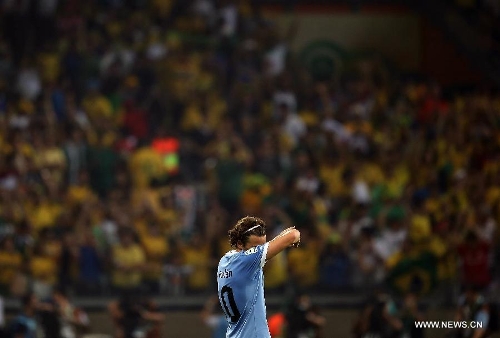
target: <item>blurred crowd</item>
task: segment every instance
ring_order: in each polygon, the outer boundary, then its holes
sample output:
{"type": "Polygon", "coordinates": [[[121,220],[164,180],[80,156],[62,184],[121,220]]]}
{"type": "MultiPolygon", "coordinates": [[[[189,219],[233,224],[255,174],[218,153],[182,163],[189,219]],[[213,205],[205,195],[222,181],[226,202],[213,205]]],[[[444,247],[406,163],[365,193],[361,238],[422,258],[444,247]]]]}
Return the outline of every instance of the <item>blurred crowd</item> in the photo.
{"type": "Polygon", "coordinates": [[[65,293],[59,290],[54,290],[50,298],[41,300],[31,292],[27,293],[20,298],[20,311],[7,321],[7,325],[0,325],[0,336],[8,338],[31,338],[42,337],[65,338],[75,338],[80,337],[89,332],[89,318],[83,310],[74,306],[65,293]]]}
{"type": "MultiPolygon", "coordinates": [[[[417,325],[417,322],[430,322],[427,312],[427,308],[419,301],[419,297],[415,293],[409,292],[398,300],[382,290],[377,290],[364,304],[352,328],[353,337],[385,337],[424,338],[431,327],[424,327],[417,325]]],[[[480,290],[474,287],[467,287],[459,297],[455,311],[451,319],[458,323],[478,323],[473,327],[457,326],[448,328],[441,337],[449,338],[469,338],[494,337],[499,329],[499,322],[498,304],[493,301],[482,296],[480,290]]]]}
{"type": "Polygon", "coordinates": [[[288,27],[278,26],[263,8],[248,0],[175,0],[5,1],[1,3],[0,76],[0,282],[1,294],[20,295],[31,289],[40,297],[49,296],[54,288],[87,295],[132,290],[178,293],[213,293],[216,262],[229,248],[226,232],[241,215],[257,215],[266,220],[269,239],[288,226],[296,226],[302,233],[302,247],[281,254],[266,265],[266,289],[279,292],[291,282],[304,290],[367,290],[384,284],[399,292],[426,294],[445,284],[444,290],[466,285],[494,291],[498,280],[498,222],[500,218],[500,96],[489,89],[444,96],[437,82],[399,77],[376,55],[350,60],[336,74],[311,74],[291,48],[295,32],[305,28],[292,21],[288,27]],[[153,143],[173,140],[173,157],[166,157],[153,143]]]}

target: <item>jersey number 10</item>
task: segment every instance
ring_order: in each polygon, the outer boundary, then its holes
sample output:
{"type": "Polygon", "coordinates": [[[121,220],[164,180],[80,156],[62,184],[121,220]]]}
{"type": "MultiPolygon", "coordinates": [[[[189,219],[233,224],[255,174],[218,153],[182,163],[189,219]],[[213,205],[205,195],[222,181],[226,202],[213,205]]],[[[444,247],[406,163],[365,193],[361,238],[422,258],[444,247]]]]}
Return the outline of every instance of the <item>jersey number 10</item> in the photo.
{"type": "Polygon", "coordinates": [[[221,288],[220,294],[220,298],[222,302],[223,308],[224,311],[226,316],[230,318],[231,323],[235,323],[240,319],[241,315],[236,305],[236,303],[234,297],[232,288],[226,285],[221,288]],[[229,303],[229,307],[227,302],[226,301],[226,293],[227,295],[227,299],[229,303]]]}

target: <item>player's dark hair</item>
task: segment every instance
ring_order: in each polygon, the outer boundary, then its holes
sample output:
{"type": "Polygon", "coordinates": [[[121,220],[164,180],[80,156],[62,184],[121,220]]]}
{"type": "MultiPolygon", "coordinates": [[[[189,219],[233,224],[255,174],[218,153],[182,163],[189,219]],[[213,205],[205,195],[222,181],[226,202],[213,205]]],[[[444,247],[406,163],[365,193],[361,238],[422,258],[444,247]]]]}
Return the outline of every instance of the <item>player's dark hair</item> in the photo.
{"type": "Polygon", "coordinates": [[[250,216],[246,216],[238,221],[234,227],[228,231],[229,241],[232,248],[237,248],[238,243],[245,245],[251,235],[264,236],[266,227],[265,223],[262,219],[255,217],[250,216]]]}

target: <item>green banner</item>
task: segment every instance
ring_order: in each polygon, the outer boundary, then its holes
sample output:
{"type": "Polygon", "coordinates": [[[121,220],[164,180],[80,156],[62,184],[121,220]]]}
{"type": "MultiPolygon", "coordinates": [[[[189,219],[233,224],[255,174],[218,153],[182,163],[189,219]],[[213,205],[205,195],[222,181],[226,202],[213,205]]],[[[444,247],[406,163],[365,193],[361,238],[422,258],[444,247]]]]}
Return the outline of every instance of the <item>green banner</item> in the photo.
{"type": "Polygon", "coordinates": [[[333,42],[324,40],[318,40],[310,43],[303,48],[299,55],[299,58],[301,62],[309,71],[315,80],[328,80],[341,73],[347,55],[343,49],[333,42]]]}
{"type": "Polygon", "coordinates": [[[437,283],[437,260],[435,256],[429,252],[424,252],[415,257],[406,257],[400,260],[389,272],[387,279],[388,284],[395,290],[401,293],[412,292],[419,294],[426,294],[430,292],[437,283]]]}

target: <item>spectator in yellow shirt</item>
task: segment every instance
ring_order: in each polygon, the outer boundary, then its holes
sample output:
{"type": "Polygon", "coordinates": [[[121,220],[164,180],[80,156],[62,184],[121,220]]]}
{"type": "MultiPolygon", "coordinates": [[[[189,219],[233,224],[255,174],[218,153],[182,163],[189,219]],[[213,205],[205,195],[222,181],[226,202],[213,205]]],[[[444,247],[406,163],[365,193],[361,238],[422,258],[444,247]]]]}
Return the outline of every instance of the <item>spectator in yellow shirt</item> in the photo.
{"type": "Polygon", "coordinates": [[[34,157],[37,167],[41,170],[45,170],[49,171],[51,175],[57,184],[61,184],[64,178],[65,168],[66,170],[67,162],[66,157],[61,147],[59,146],[55,135],[53,135],[54,131],[51,131],[39,145],[36,150],[34,157]]]}
{"type": "Polygon", "coordinates": [[[135,243],[134,239],[134,235],[131,229],[122,228],[119,234],[120,241],[112,249],[113,270],[112,283],[115,288],[120,291],[138,289],[142,281],[143,274],[145,263],[145,255],[142,247],[135,243]]]}
{"type": "Polygon", "coordinates": [[[132,180],[135,187],[142,189],[149,187],[151,182],[155,178],[160,178],[167,173],[161,157],[159,153],[158,153],[148,146],[142,146],[130,157],[129,166],[132,176],[132,180]]]}
{"type": "Polygon", "coordinates": [[[42,80],[45,84],[51,84],[55,83],[60,75],[60,69],[61,61],[56,49],[51,46],[42,51],[39,56],[39,60],[38,61],[41,72],[41,76],[42,80]]]}
{"type": "Polygon", "coordinates": [[[208,242],[204,240],[200,233],[194,233],[188,245],[184,246],[181,251],[183,259],[183,264],[191,269],[187,281],[187,290],[190,292],[201,292],[207,290],[210,284],[209,284],[212,279],[210,273],[212,264],[210,254],[210,246],[208,242]]]}
{"type": "Polygon", "coordinates": [[[22,256],[15,248],[14,242],[12,237],[7,237],[2,241],[2,246],[0,250],[0,293],[7,294],[15,278],[16,274],[21,271],[22,263],[22,256]]]}
{"type": "Polygon", "coordinates": [[[87,171],[83,170],[79,172],[78,179],[78,183],[69,186],[67,190],[66,196],[66,200],[69,206],[72,207],[82,204],[86,202],[93,202],[97,200],[97,197],[92,190],[89,184],[89,176],[87,171]]]}
{"type": "Polygon", "coordinates": [[[35,204],[31,207],[28,206],[28,218],[33,227],[37,234],[38,233],[45,228],[49,228],[54,226],[57,219],[61,214],[62,210],[62,206],[55,202],[50,200],[48,196],[36,193],[33,194],[35,204]]]}
{"type": "Polygon", "coordinates": [[[347,193],[348,187],[346,187],[342,178],[344,172],[346,167],[344,162],[337,159],[333,156],[325,156],[324,161],[320,164],[319,173],[320,177],[325,184],[328,195],[334,197],[338,197],[347,193]]]}
{"type": "Polygon", "coordinates": [[[275,258],[266,263],[265,270],[265,284],[266,292],[275,292],[277,293],[283,291],[286,282],[288,277],[287,272],[287,258],[285,252],[280,252],[275,258]]]}
{"type": "Polygon", "coordinates": [[[217,128],[227,109],[225,101],[220,98],[218,94],[199,93],[199,99],[196,99],[188,104],[185,110],[181,123],[181,127],[184,131],[189,132],[197,131],[213,133],[217,128]]]}
{"type": "Polygon", "coordinates": [[[56,266],[60,260],[62,252],[62,242],[61,240],[52,229],[44,229],[40,235],[40,240],[43,244],[43,250],[46,255],[53,260],[56,266]]]}
{"type": "Polygon", "coordinates": [[[147,232],[142,235],[141,240],[142,246],[144,250],[147,261],[146,261],[144,273],[144,281],[150,292],[157,293],[160,291],[159,284],[163,271],[163,267],[166,257],[169,252],[169,244],[166,237],[161,232],[159,225],[155,222],[148,224],[147,232]]]}
{"type": "Polygon", "coordinates": [[[113,109],[111,104],[109,100],[98,92],[97,88],[93,87],[89,91],[86,97],[83,99],[82,106],[85,111],[93,122],[97,122],[107,118],[111,118],[113,113],[113,109]]]}
{"type": "Polygon", "coordinates": [[[31,276],[33,279],[33,286],[35,294],[40,298],[45,298],[50,295],[57,281],[58,271],[58,267],[57,263],[47,252],[45,243],[39,241],[33,251],[33,255],[31,256],[30,267],[31,276]]]}
{"type": "Polygon", "coordinates": [[[288,253],[288,265],[290,274],[296,284],[305,289],[314,287],[318,281],[319,277],[319,254],[321,249],[317,240],[312,236],[306,233],[308,232],[301,229],[302,245],[298,248],[288,253]]]}

